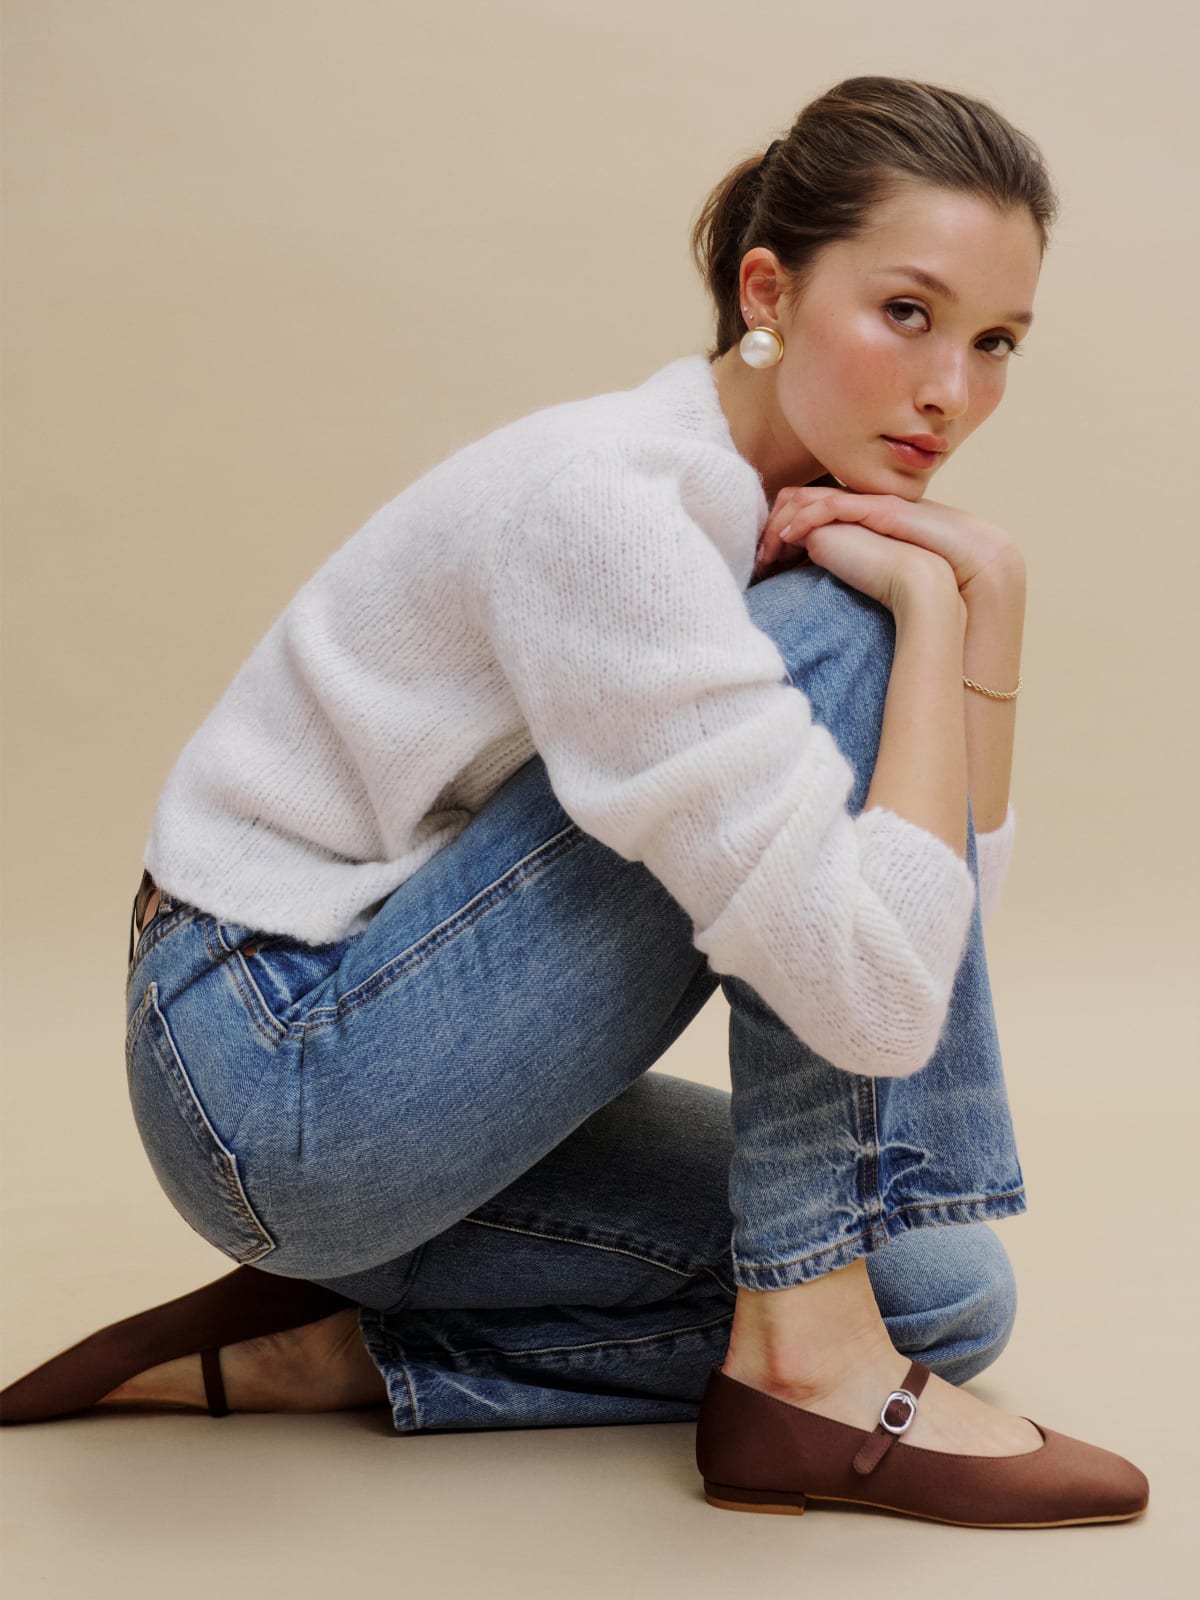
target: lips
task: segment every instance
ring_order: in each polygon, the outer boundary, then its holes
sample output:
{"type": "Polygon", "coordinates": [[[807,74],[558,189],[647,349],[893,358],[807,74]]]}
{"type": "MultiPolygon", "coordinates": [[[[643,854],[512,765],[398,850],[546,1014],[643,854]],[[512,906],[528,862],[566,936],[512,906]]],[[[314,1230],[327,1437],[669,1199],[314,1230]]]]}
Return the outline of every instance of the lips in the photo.
{"type": "Polygon", "coordinates": [[[928,453],[937,454],[943,453],[947,447],[947,442],[939,437],[930,435],[916,435],[914,436],[883,436],[892,442],[911,445],[928,453]]]}
{"type": "Polygon", "coordinates": [[[910,443],[887,436],[881,436],[898,459],[906,465],[923,471],[930,470],[936,465],[939,459],[939,453],[922,449],[910,443]]]}

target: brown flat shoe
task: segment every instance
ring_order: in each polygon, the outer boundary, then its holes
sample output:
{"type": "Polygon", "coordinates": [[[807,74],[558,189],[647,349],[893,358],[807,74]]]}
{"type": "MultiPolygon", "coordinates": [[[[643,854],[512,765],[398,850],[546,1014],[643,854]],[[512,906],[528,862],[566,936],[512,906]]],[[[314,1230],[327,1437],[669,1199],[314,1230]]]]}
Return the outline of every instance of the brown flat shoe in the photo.
{"type": "Polygon", "coordinates": [[[901,1389],[887,1395],[875,1431],[861,1430],[776,1399],[723,1373],[719,1364],[711,1367],[697,1420],[696,1459],[708,1503],[725,1509],[802,1515],[808,1502],[827,1501],[872,1507],[959,1526],[1032,1528],[1132,1519],[1148,1505],[1149,1485],[1143,1473],[1124,1457],[1032,1422],[1044,1440],[1039,1449],[1004,1458],[947,1453],[911,1446],[899,1438],[916,1416],[918,1398],[932,1370],[914,1359],[901,1389]]]}
{"type": "Polygon", "coordinates": [[[219,1348],[320,1320],[358,1303],[306,1280],[282,1277],[244,1264],[211,1284],[105,1327],[53,1357],[0,1391],[0,1425],[36,1422],[74,1414],[97,1405],[100,1399],[141,1371],[189,1355],[199,1353],[209,1413],[215,1417],[228,1414],[218,1355],[219,1348]]]}

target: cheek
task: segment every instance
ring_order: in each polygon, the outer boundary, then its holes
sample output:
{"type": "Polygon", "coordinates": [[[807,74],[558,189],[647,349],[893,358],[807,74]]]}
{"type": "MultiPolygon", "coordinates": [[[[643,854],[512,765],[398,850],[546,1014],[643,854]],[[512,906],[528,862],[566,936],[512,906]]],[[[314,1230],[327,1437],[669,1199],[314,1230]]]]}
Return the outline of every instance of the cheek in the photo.
{"type": "Polygon", "coordinates": [[[847,390],[865,411],[864,420],[870,420],[870,408],[877,410],[881,402],[890,414],[897,395],[905,395],[911,387],[911,381],[902,355],[897,352],[894,344],[884,345],[878,341],[864,342],[857,353],[849,375],[847,390]]]}
{"type": "Polygon", "coordinates": [[[992,414],[1000,403],[1004,393],[1007,374],[1002,364],[997,366],[995,374],[988,374],[972,386],[971,402],[969,419],[973,428],[978,426],[992,414]]]}
{"type": "Polygon", "coordinates": [[[802,360],[793,383],[788,411],[802,433],[812,437],[869,427],[882,408],[885,417],[894,414],[896,390],[903,391],[907,381],[904,353],[887,331],[869,324],[851,323],[846,331],[814,331],[805,338],[802,360]]]}
{"type": "Polygon", "coordinates": [[[849,414],[847,420],[870,424],[881,406],[889,416],[893,411],[896,394],[905,390],[909,381],[906,358],[907,348],[875,319],[852,320],[846,335],[829,352],[831,362],[836,366],[838,391],[849,414]]]}

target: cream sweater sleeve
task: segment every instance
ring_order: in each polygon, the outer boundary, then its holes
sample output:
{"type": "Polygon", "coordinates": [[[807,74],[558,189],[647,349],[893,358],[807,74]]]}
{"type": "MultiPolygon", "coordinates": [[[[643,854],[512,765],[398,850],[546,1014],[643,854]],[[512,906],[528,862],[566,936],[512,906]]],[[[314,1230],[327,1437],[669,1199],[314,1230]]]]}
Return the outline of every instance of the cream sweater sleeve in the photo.
{"type": "Polygon", "coordinates": [[[732,570],[682,500],[679,470],[631,469],[615,447],[597,448],[551,477],[476,555],[468,600],[495,653],[563,808],[578,825],[627,860],[643,862],[687,913],[712,970],[745,980],[800,1038],[839,1069],[876,1076],[907,1076],[928,1063],[941,1035],[975,900],[975,884],[965,861],[937,836],[879,806],[853,819],[845,807],[855,774],[828,730],[813,720],[809,699],[792,684],[776,644],[754,624],[732,570]]]}

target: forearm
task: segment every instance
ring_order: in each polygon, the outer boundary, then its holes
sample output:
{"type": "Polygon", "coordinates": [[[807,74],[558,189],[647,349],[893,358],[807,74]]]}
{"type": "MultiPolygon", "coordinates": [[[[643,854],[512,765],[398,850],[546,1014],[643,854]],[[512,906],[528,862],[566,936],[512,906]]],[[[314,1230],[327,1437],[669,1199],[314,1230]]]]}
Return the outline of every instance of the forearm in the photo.
{"type": "MultiPolygon", "coordinates": [[[[1020,560],[985,569],[961,591],[967,610],[963,657],[963,675],[986,687],[1004,691],[1015,689],[1019,679],[1026,592],[1025,568],[1020,560]]],[[[997,700],[964,685],[968,788],[976,834],[989,832],[1003,825],[1009,803],[1017,700],[997,700]]]]}
{"type": "Polygon", "coordinates": [[[967,834],[967,772],[961,704],[961,665],[964,649],[965,611],[951,578],[947,586],[918,586],[902,596],[895,607],[896,641],[876,760],[864,811],[880,805],[943,839],[959,856],[965,857],[967,834]]]}

